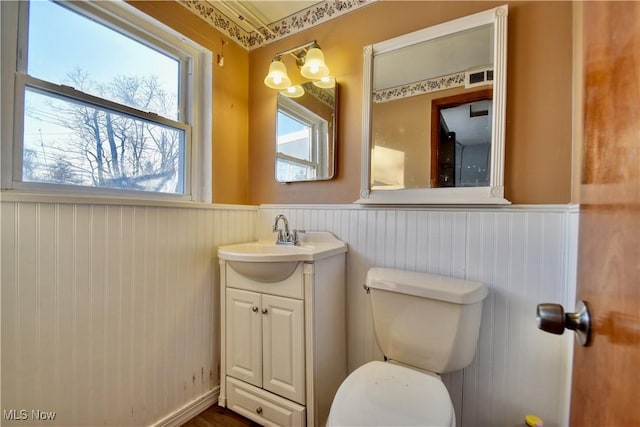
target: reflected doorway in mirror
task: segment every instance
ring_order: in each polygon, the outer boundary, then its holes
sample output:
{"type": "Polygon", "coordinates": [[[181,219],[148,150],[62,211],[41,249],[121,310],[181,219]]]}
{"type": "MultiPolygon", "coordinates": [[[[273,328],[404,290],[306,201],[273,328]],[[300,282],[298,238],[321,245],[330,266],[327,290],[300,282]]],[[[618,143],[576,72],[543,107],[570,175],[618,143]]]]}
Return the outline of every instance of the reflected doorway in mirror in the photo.
{"type": "Polygon", "coordinates": [[[431,144],[432,148],[431,165],[431,187],[485,187],[490,185],[490,159],[493,111],[492,104],[492,89],[486,89],[478,91],[463,93],[455,96],[439,98],[432,101],[431,112],[431,144]]]}

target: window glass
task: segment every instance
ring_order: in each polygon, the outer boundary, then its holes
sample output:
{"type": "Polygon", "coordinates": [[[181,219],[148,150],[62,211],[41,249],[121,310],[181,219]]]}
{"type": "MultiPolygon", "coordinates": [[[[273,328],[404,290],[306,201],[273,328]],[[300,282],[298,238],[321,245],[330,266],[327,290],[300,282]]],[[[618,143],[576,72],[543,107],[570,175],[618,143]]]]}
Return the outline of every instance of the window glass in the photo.
{"type": "Polygon", "coordinates": [[[79,91],[120,103],[147,112],[151,112],[175,120],[179,120],[180,61],[107,26],[53,2],[40,0],[30,2],[29,19],[27,74],[52,83],[73,87],[79,91]]]}
{"type": "Polygon", "coordinates": [[[295,119],[279,111],[278,114],[278,132],[277,139],[278,151],[287,155],[310,161],[311,159],[312,126],[295,119]]]}
{"type": "Polygon", "coordinates": [[[276,180],[283,182],[306,180],[316,178],[317,168],[317,164],[314,160],[312,151],[314,130],[314,125],[295,118],[279,110],[277,124],[277,147],[276,172],[276,180]]]}
{"type": "Polygon", "coordinates": [[[29,182],[54,183],[131,190],[182,194],[184,188],[185,131],[147,121],[61,97],[27,89],[25,95],[23,160],[23,180],[29,182]]]}

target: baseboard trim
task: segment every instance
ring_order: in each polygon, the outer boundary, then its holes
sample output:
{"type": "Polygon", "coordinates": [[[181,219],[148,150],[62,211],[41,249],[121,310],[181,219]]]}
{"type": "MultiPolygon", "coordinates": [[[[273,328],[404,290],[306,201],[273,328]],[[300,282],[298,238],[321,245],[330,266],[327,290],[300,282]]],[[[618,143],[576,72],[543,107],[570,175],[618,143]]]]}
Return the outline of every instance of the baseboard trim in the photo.
{"type": "Polygon", "coordinates": [[[203,395],[193,400],[177,410],[151,425],[153,427],[177,427],[185,423],[199,414],[217,402],[220,390],[220,386],[217,386],[203,395]]]}

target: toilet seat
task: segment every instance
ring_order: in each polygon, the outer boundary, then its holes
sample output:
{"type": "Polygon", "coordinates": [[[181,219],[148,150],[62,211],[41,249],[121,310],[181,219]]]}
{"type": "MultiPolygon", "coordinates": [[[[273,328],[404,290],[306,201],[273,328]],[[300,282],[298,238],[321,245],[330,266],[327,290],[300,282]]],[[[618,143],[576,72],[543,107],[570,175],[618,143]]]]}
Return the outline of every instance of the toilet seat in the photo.
{"type": "Polygon", "coordinates": [[[386,362],[374,361],[361,366],[347,377],[338,390],[332,404],[327,424],[329,426],[428,426],[451,427],[455,426],[455,415],[448,391],[440,378],[399,365],[386,362]]]}

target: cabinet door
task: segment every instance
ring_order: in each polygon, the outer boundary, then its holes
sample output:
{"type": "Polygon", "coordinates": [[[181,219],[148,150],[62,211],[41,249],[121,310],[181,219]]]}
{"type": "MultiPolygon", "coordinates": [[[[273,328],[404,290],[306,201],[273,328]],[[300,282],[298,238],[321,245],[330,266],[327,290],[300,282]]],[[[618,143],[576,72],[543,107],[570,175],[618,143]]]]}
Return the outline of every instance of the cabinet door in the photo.
{"type": "Polygon", "coordinates": [[[257,293],[235,289],[227,288],[226,307],[226,374],[245,381],[258,387],[262,387],[262,332],[261,295],[257,293]]]}
{"type": "Polygon", "coordinates": [[[304,310],[303,301],[299,300],[268,295],[263,295],[262,302],[263,324],[263,388],[272,392],[301,404],[305,404],[305,357],[304,334],[304,310]]]}

